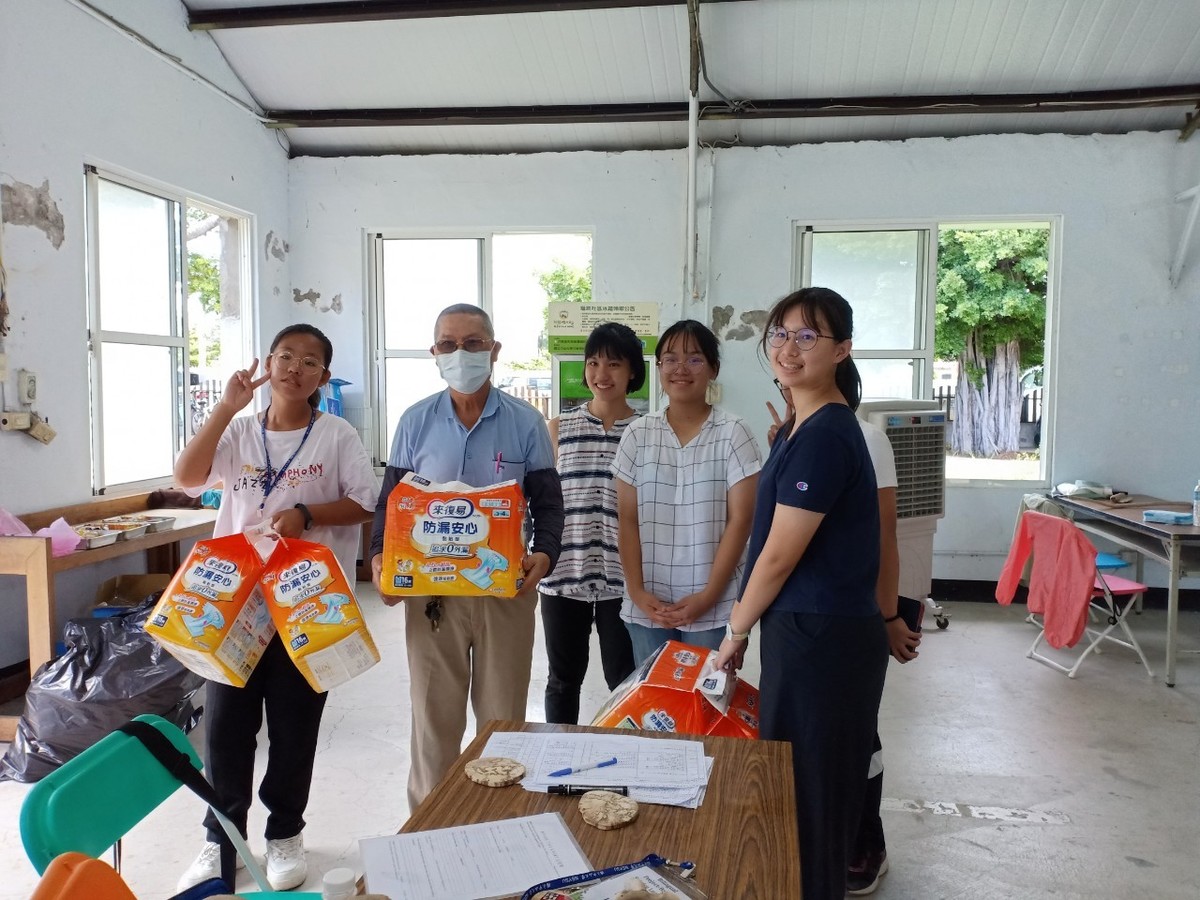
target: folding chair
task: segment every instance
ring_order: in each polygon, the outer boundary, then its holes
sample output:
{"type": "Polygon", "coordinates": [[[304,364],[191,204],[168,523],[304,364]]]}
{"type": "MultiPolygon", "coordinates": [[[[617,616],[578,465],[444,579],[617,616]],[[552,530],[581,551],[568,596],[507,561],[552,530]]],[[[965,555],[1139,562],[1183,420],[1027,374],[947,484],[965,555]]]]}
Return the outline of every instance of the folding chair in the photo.
{"type": "Polygon", "coordinates": [[[29,900],[138,900],[118,873],[104,862],[77,852],[68,852],[55,857],[47,867],[29,900]]]}
{"type": "Polygon", "coordinates": [[[996,592],[997,601],[1011,603],[1021,569],[1031,552],[1034,558],[1029,578],[1028,620],[1039,627],[1039,632],[1026,655],[1073,678],[1084,660],[1093,651],[1101,653],[1100,642],[1109,641],[1135,651],[1148,674],[1154,677],[1148,661],[1126,620],[1128,613],[1146,589],[1143,584],[1111,574],[1104,574],[1097,566],[1097,550],[1073,523],[1066,519],[1027,510],[1022,516],[996,592]],[[1074,647],[1084,635],[1091,640],[1070,667],[1039,653],[1038,649],[1043,640],[1055,648],[1074,647]],[[1095,614],[1097,625],[1088,624],[1090,614],[1095,614]],[[1124,638],[1111,633],[1119,627],[1124,638]]]}
{"type": "Polygon", "coordinates": [[[1139,643],[1127,624],[1126,616],[1147,588],[1144,584],[1110,574],[1106,575],[1097,570],[1093,591],[1089,603],[1089,609],[1097,614],[1101,623],[1106,623],[1101,631],[1089,624],[1083,631],[1092,640],[1069,668],[1056,661],[1036,652],[1040,642],[1046,637],[1044,627],[1039,632],[1026,656],[1065,673],[1072,679],[1086,657],[1092,652],[1101,653],[1100,642],[1109,641],[1136,652],[1149,677],[1153,678],[1153,672],[1139,643]],[[1117,627],[1125,634],[1125,640],[1110,633],[1117,627]],[[1124,598],[1123,603],[1116,598],[1124,598]]]}
{"type": "MultiPolygon", "coordinates": [[[[141,715],[126,726],[131,732],[116,730],[35,784],[24,800],[20,815],[20,831],[26,854],[39,873],[44,873],[54,858],[71,850],[97,858],[112,846],[115,871],[120,872],[121,838],[185,783],[211,804],[216,800],[211,787],[200,773],[202,762],[181,730],[160,716],[141,715]]],[[[213,809],[234,848],[263,893],[274,893],[238,830],[219,809],[213,809]]],[[[319,900],[321,894],[288,892],[288,897],[319,900]]],[[[260,896],[242,892],[239,896],[260,896]]]]}

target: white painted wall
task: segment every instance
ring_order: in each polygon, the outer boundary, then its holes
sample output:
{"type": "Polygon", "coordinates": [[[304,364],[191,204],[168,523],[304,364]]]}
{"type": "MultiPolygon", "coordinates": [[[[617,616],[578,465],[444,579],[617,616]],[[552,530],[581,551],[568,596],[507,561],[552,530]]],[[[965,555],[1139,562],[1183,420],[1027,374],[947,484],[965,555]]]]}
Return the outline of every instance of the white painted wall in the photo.
{"type": "MultiPolygon", "coordinates": [[[[11,371],[4,390],[10,401],[16,394],[16,368],[28,368],[39,374],[38,410],[59,433],[52,445],[44,446],[19,433],[0,433],[0,506],[17,513],[78,502],[90,496],[89,405],[86,342],[85,186],[83,168],[86,162],[163,183],[254,216],[257,292],[268,301],[287,286],[286,264],[263,254],[263,235],[287,233],[286,152],[275,137],[250,116],[65,0],[41,3],[5,3],[0,30],[0,181],[49,186],[49,194],[64,218],[64,239],[57,249],[40,229],[9,224],[3,230],[4,260],[8,274],[11,333],[2,340],[11,371]]],[[[98,5],[222,85],[247,99],[208,35],[188,33],[182,3],[108,0],[98,5]]],[[[16,578],[0,578],[0,607],[5,621],[0,633],[0,668],[26,658],[24,587],[16,578]]],[[[95,584],[112,573],[136,569],[139,559],[64,574],[57,582],[60,619],[90,606],[95,584]]]]}
{"type": "MultiPolygon", "coordinates": [[[[990,136],[722,151],[716,159],[709,305],[734,305],[736,313],[766,306],[790,289],[793,222],[935,218],[983,219],[989,216],[1062,216],[1060,278],[1051,354],[1053,433],[1049,484],[1084,477],[1159,496],[1186,498],[1200,473],[1200,246],[1193,249],[1184,283],[1172,290],[1167,275],[1186,211],[1172,196],[1200,180],[1200,145],[1180,144],[1173,133],[1118,136],[990,136]]],[[[1006,554],[1020,497],[1028,486],[1001,484],[952,485],[935,547],[935,578],[994,579],[1006,554]]],[[[730,359],[746,377],[726,380],[726,404],[754,420],[757,434],[767,427],[763,396],[772,396],[750,345],[727,346],[730,359]]]]}
{"type": "MultiPolygon", "coordinates": [[[[707,321],[712,306],[732,305],[735,313],[764,308],[790,289],[793,221],[1062,216],[1061,266],[1052,357],[1054,427],[1050,482],[1088,477],[1159,496],[1187,496],[1200,471],[1200,395],[1195,386],[1200,363],[1200,249],[1194,250],[1183,285],[1170,289],[1166,275],[1186,210],[1172,196],[1200,179],[1200,152],[1169,133],[1116,136],[996,136],[773,148],[731,148],[701,159],[701,203],[712,207],[707,259],[701,259],[708,292],[699,302],[682,303],[684,157],[681,152],[581,153],[486,157],[395,157],[360,159],[300,159],[291,161],[291,270],[295,287],[342,295],[345,308],[333,337],[341,348],[362,340],[365,229],[541,228],[586,229],[594,231],[596,297],[605,300],[660,300],[665,324],[684,314],[707,321]]],[[[1028,484],[951,485],[946,516],[936,541],[935,577],[994,579],[1006,552],[1019,499],[1028,484]]],[[[745,416],[759,435],[767,428],[764,400],[775,396],[751,341],[726,343],[723,406],[745,416]]]]}
{"type": "MultiPolygon", "coordinates": [[[[685,155],[681,152],[589,153],[496,156],[438,156],[330,159],[302,158],[290,162],[292,244],[288,262],[294,290],[320,293],[319,307],[340,294],[343,312],[319,322],[335,344],[335,374],[355,383],[345,394],[348,406],[360,405],[368,370],[364,366],[367,232],[391,229],[412,230],[414,234],[446,234],[475,230],[555,229],[593,233],[593,295],[597,301],[658,301],[664,323],[679,318],[683,276],[685,155]]],[[[312,306],[306,302],[291,310],[280,304],[262,312],[263,332],[269,334],[312,306]]],[[[504,342],[503,323],[497,336],[504,342]]]]}

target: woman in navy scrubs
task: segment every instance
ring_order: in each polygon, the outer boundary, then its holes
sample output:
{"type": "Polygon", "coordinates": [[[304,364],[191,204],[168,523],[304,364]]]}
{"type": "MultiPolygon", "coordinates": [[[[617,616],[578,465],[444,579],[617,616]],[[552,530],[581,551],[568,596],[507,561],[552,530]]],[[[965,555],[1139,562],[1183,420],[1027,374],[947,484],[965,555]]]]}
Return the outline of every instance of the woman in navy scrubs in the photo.
{"type": "Polygon", "coordinates": [[[875,597],[880,545],[879,505],[873,467],[861,430],[846,399],[861,395],[861,382],[851,356],[852,310],[843,297],[826,288],[804,288],[780,300],[770,312],[761,345],[779,382],[790,394],[795,414],[781,426],[759,480],[745,575],[718,658],[720,666],[740,667],[751,627],[761,622],[761,738],[792,742],[804,897],[808,900],[840,900],[845,896],[847,864],[859,820],[888,657],[888,637],[875,597]]]}

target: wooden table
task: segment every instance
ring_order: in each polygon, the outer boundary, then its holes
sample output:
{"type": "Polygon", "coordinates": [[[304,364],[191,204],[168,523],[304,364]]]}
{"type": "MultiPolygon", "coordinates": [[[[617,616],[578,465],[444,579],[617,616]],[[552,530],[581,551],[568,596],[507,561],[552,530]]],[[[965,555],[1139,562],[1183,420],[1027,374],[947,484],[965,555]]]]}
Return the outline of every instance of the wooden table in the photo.
{"type": "Polygon", "coordinates": [[[615,831],[601,831],[584,823],[578,811],[578,798],[528,792],[519,786],[495,790],[469,781],[462,772],[466,761],[479,757],[486,742],[493,732],[513,731],[622,734],[654,738],[687,738],[683,735],[536,723],[492,721],[474,739],[445,777],[404,824],[401,834],[549,812],[560,812],[595,868],[633,862],[652,852],[677,860],[691,860],[697,864],[695,882],[714,900],[801,899],[798,834],[790,743],[717,737],[694,738],[704,742],[706,755],[715,758],[704,803],[697,809],[642,804],[635,822],[615,831]]]}
{"type": "Polygon", "coordinates": [[[1100,536],[1117,545],[1137,552],[1135,580],[1143,582],[1143,559],[1149,559],[1165,564],[1168,570],[1168,609],[1165,682],[1169,686],[1175,686],[1178,645],[1179,582],[1183,576],[1200,573],[1200,526],[1179,526],[1142,522],[1142,512],[1147,509],[1160,509],[1191,512],[1191,502],[1169,501],[1144,495],[1133,495],[1128,504],[1117,504],[1107,500],[1086,500],[1054,496],[1052,501],[1073,514],[1075,523],[1081,530],[1100,536]]]}
{"type": "MultiPolygon", "coordinates": [[[[147,571],[172,573],[180,566],[180,541],[212,536],[217,511],[209,509],[174,509],[146,510],[143,504],[139,511],[176,517],[173,529],[144,535],[105,546],[56,557],[51,554],[51,539],[43,537],[0,537],[0,574],[24,576],[26,583],[26,602],[28,617],[29,666],[31,677],[40,666],[52,659],[54,644],[58,636],[55,599],[55,577],[57,573],[141,552],[147,552],[147,571]]],[[[133,512],[128,505],[114,500],[111,508],[99,501],[66,509],[87,509],[86,518],[64,516],[70,524],[133,512]]],[[[12,741],[18,716],[0,716],[0,741],[12,741]]],[[[63,511],[54,510],[47,513],[20,517],[35,530],[48,522],[38,522],[46,515],[63,511]]]]}

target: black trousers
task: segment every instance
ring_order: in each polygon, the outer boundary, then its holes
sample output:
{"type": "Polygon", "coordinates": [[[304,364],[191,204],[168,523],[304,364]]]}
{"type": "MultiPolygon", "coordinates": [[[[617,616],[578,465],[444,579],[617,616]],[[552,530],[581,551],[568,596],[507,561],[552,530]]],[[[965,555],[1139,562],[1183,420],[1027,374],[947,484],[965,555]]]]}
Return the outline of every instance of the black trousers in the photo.
{"type": "Polygon", "coordinates": [[[581,688],[589,662],[590,638],[593,622],[599,637],[603,672],[609,689],[614,690],[635,668],[630,637],[620,617],[621,599],[590,601],[540,594],[540,606],[549,664],[549,673],[545,696],[546,721],[550,723],[578,724],[581,688]]]}
{"type": "Polygon", "coordinates": [[[763,739],[786,740],[792,744],[804,900],[843,900],[848,862],[857,836],[887,663],[887,631],[879,615],[859,618],[769,611],[762,618],[761,656],[762,662],[760,735],[763,739]]]}
{"type": "MultiPolygon", "coordinates": [[[[206,772],[233,823],[246,835],[248,811],[252,800],[255,751],[265,709],[269,742],[267,765],[258,795],[268,811],[265,836],[269,841],[287,838],[302,832],[305,822],[303,816],[309,797],[320,722],[328,693],[314,691],[291,661],[277,634],[268,646],[245,687],[239,688],[208,681],[204,716],[206,723],[206,772]]],[[[204,819],[209,841],[220,842],[224,832],[211,810],[204,819]]]]}
{"type": "MultiPolygon", "coordinates": [[[[850,858],[851,862],[864,859],[869,855],[881,853],[886,849],[885,835],[880,813],[884,773],[880,771],[876,776],[868,777],[857,834],[850,858]]],[[[881,742],[877,732],[873,744],[873,754],[882,752],[881,742]]]]}

